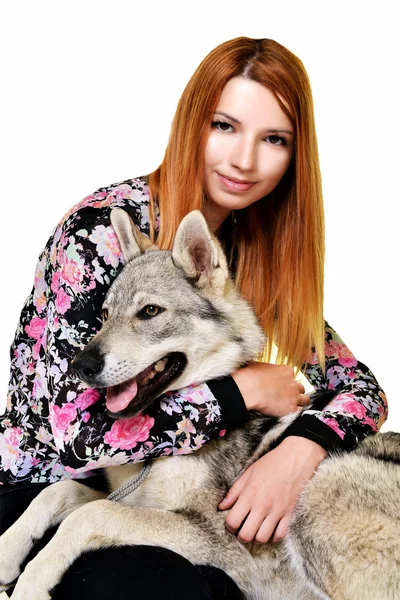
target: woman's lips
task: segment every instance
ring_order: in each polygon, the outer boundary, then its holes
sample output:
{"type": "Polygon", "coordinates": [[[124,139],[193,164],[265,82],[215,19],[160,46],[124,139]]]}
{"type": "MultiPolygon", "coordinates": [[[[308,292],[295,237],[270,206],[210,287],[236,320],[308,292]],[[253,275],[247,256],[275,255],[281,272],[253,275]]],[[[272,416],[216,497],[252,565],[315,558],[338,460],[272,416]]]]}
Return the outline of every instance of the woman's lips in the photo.
{"type": "Polygon", "coordinates": [[[245,181],[245,180],[241,181],[236,179],[232,179],[222,175],[218,173],[219,180],[221,181],[222,185],[228,189],[228,190],[238,192],[242,192],[246,191],[251,188],[254,184],[254,182],[245,181]]]}

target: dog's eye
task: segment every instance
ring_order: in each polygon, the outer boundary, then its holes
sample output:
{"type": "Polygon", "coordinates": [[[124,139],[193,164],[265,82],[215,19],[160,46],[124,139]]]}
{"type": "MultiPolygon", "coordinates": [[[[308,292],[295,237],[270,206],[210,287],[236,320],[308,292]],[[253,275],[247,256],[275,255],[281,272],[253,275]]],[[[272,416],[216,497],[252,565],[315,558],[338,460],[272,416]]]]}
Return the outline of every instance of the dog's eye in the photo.
{"type": "Polygon", "coordinates": [[[102,317],[103,323],[107,321],[108,319],[108,310],[107,308],[103,308],[102,311],[102,317]]]}
{"type": "Polygon", "coordinates": [[[138,314],[137,316],[143,319],[150,318],[154,317],[160,313],[163,312],[164,309],[158,306],[154,305],[146,305],[138,314]]]}

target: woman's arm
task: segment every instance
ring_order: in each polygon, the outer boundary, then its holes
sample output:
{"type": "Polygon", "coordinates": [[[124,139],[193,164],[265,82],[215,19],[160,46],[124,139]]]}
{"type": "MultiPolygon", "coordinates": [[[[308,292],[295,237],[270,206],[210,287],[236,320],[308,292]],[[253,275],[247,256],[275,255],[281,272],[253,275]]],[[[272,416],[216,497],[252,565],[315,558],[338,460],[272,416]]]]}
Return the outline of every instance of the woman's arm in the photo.
{"type": "Polygon", "coordinates": [[[245,406],[238,401],[236,411],[225,411],[226,418],[222,416],[220,404],[207,384],[192,386],[160,398],[144,414],[121,421],[115,421],[105,412],[104,395],[100,390],[87,389],[70,370],[70,364],[77,351],[83,348],[101,327],[101,309],[106,292],[121,267],[121,252],[110,222],[110,208],[123,206],[145,234],[149,232],[149,197],[145,180],[137,179],[100,190],[74,207],[55,230],[39,260],[32,292],[25,304],[11,351],[11,370],[7,412],[0,418],[0,453],[2,460],[1,478],[4,482],[29,481],[55,481],[61,477],[83,475],[94,469],[154,457],[192,452],[230,425],[246,416],[245,406]]]}
{"type": "MultiPolygon", "coordinates": [[[[325,370],[318,364],[314,353],[305,370],[307,377],[319,392],[326,390],[331,398],[333,392],[337,392],[321,411],[316,408],[306,409],[288,430],[279,445],[249,467],[237,480],[219,506],[221,510],[229,510],[226,520],[227,528],[233,533],[238,533],[239,541],[265,543],[270,540],[277,542],[283,539],[287,533],[292,513],[302,489],[325,457],[328,449],[338,448],[351,449],[366,436],[376,432],[387,417],[386,397],[370,370],[357,360],[330,326],[326,322],[325,357],[325,370]]],[[[244,367],[243,374],[250,368],[244,367]]]]}
{"type": "Polygon", "coordinates": [[[327,449],[336,447],[346,449],[352,449],[365,437],[378,431],[387,418],[388,411],[386,396],[373,374],[364,364],[358,361],[334,330],[325,322],[325,369],[317,361],[314,351],[304,369],[304,373],[317,392],[332,391],[336,393],[323,409],[308,408],[286,433],[286,436],[293,435],[304,437],[318,443],[327,449]]]}

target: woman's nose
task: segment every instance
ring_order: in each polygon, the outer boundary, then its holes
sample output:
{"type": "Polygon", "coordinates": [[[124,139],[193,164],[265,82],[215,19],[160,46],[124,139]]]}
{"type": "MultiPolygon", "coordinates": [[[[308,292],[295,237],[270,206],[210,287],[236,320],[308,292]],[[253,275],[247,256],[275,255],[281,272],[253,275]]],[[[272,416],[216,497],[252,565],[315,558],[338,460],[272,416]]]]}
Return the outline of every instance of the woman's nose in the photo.
{"type": "Polygon", "coordinates": [[[231,165],[243,171],[252,171],[256,170],[257,162],[257,147],[255,142],[249,139],[242,138],[237,140],[232,150],[231,155],[231,165]]]}

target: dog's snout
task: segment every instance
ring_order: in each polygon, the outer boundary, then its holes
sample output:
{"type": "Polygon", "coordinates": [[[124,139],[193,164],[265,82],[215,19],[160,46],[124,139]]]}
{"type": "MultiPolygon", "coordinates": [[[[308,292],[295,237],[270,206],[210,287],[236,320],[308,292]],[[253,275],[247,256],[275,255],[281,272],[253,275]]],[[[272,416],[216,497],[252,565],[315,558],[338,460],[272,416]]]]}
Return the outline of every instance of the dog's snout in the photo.
{"type": "Polygon", "coordinates": [[[104,367],[104,359],[97,348],[84,350],[78,354],[72,363],[72,368],[82,380],[90,384],[101,371],[104,367]]]}

